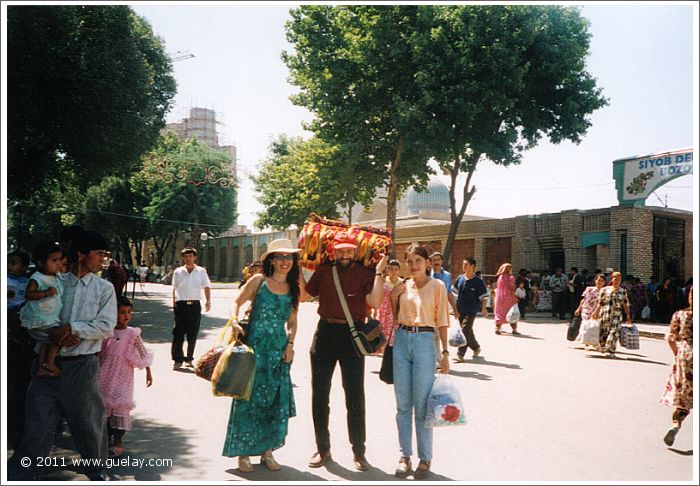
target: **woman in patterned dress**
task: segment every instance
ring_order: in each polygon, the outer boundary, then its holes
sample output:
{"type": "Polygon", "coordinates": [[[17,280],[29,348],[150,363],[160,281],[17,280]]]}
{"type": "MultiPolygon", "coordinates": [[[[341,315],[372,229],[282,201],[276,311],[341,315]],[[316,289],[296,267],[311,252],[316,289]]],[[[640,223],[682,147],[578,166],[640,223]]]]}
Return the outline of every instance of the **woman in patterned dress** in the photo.
{"type": "MultiPolygon", "coordinates": [[[[583,321],[587,321],[591,320],[591,316],[597,305],[601,289],[605,286],[605,278],[603,274],[597,274],[595,277],[595,286],[589,286],[584,289],[580,303],[578,307],[574,312],[574,315],[578,316],[580,315],[582,320],[582,326],[576,341],[582,341],[586,330],[583,325],[583,321]]],[[[586,344],[586,348],[589,349],[589,344],[586,344]]]]}
{"type": "MultiPolygon", "coordinates": [[[[393,336],[392,332],[394,328],[394,318],[391,301],[391,293],[395,285],[403,281],[400,276],[400,263],[396,260],[390,260],[387,266],[387,275],[384,284],[384,294],[382,303],[377,311],[378,318],[382,332],[386,340],[386,345],[393,346],[393,336]]],[[[380,352],[376,354],[382,354],[380,352]]]]}
{"type": "Polygon", "coordinates": [[[684,419],[688,416],[693,405],[693,321],[692,298],[693,291],[691,285],[688,297],[689,307],[674,313],[667,336],[668,343],[675,357],[671,373],[669,377],[661,400],[662,404],[675,407],[672,416],[673,425],[664,436],[664,441],[668,446],[672,445],[684,419]]]}
{"type": "Polygon", "coordinates": [[[223,456],[238,457],[238,469],[242,472],[253,472],[253,467],[250,461],[250,455],[261,455],[261,463],[274,472],[282,468],[272,455],[272,451],[284,445],[288,429],[288,419],[296,415],[290,372],[293,355],[293,345],[297,327],[297,313],[300,289],[299,284],[298,251],[287,238],[271,241],[267,250],[261,257],[263,261],[263,274],[254,274],[244,286],[233,306],[233,336],[236,340],[244,331],[237,322],[238,310],[243,303],[254,298],[250,321],[247,343],[254,349],[256,362],[253,389],[249,401],[233,399],[223,451],[223,456]]]}
{"type": "Polygon", "coordinates": [[[621,286],[622,277],[620,272],[612,272],[610,285],[602,288],[600,291],[598,304],[592,314],[592,319],[600,319],[600,332],[599,341],[601,353],[607,353],[608,356],[614,358],[617,342],[619,339],[623,309],[627,317],[627,324],[632,325],[632,320],[627,292],[621,286]]]}

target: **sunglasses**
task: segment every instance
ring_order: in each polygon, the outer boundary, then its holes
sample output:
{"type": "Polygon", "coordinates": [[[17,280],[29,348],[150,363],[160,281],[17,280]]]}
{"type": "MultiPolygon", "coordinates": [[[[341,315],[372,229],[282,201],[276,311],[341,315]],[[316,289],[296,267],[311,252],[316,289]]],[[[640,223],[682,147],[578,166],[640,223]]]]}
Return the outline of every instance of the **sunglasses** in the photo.
{"type": "Polygon", "coordinates": [[[289,260],[293,260],[294,256],[294,254],[277,254],[273,256],[272,259],[278,261],[289,260]]]}

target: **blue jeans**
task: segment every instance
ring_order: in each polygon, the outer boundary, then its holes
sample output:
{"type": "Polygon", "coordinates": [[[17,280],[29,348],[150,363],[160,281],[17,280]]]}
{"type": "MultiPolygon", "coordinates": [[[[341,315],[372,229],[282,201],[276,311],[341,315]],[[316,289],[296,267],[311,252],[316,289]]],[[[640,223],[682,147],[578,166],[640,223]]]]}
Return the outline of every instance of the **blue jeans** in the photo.
{"type": "Polygon", "coordinates": [[[393,350],[394,388],[397,404],[397,413],[396,418],[399,435],[400,452],[402,457],[410,457],[412,453],[412,418],[415,418],[415,425],[419,460],[430,461],[432,457],[433,429],[424,427],[427,410],[427,401],[434,381],[435,371],[435,333],[429,332],[411,333],[399,328],[396,332],[393,350]]]}

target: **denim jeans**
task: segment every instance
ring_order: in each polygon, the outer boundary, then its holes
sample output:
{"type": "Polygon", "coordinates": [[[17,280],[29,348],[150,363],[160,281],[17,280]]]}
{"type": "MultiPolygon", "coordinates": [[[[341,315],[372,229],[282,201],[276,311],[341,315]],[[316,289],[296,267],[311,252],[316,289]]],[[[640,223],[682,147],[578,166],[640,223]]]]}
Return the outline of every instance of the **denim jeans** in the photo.
{"type": "Polygon", "coordinates": [[[434,381],[435,371],[435,333],[429,332],[421,332],[411,333],[399,328],[396,332],[393,350],[394,388],[397,404],[397,413],[396,418],[399,435],[400,452],[402,457],[410,457],[412,453],[412,419],[415,419],[415,426],[419,460],[430,461],[432,457],[433,430],[424,426],[427,410],[427,401],[434,381]]]}

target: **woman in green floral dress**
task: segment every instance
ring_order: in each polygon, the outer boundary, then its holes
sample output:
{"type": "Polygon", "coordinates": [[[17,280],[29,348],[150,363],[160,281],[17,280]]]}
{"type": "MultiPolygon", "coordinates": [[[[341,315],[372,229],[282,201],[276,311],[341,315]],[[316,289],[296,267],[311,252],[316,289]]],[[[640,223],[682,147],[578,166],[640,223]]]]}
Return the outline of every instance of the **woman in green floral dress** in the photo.
{"type": "Polygon", "coordinates": [[[261,455],[261,464],[274,471],[282,468],[272,455],[272,451],[284,445],[288,429],[288,419],[296,415],[290,372],[293,355],[293,346],[297,325],[297,312],[299,296],[298,252],[286,238],[270,242],[268,249],[262,256],[264,273],[255,275],[245,284],[233,306],[233,335],[236,339],[244,332],[238,323],[238,311],[243,302],[253,300],[247,342],[255,351],[256,367],[251,400],[233,400],[223,451],[223,456],[238,457],[238,469],[242,472],[253,472],[250,455],[261,455]]]}
{"type": "Polygon", "coordinates": [[[599,340],[601,353],[606,353],[611,357],[615,358],[616,345],[620,335],[620,331],[624,311],[627,317],[627,324],[632,324],[629,302],[626,290],[620,286],[622,280],[622,276],[620,272],[613,272],[611,275],[611,285],[601,288],[598,303],[592,314],[592,319],[600,319],[600,329],[599,340]]]}

